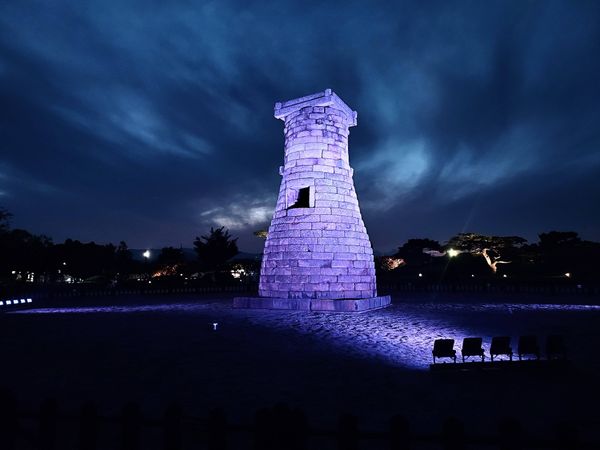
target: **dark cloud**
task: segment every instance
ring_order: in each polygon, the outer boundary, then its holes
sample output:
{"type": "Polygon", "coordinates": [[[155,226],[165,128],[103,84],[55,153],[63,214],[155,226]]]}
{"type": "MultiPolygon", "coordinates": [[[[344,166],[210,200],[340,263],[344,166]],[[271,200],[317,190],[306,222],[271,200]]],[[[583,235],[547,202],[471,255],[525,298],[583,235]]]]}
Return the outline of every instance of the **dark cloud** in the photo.
{"type": "Polygon", "coordinates": [[[135,247],[187,244],[211,225],[229,226],[245,249],[258,250],[261,244],[251,232],[268,224],[279,185],[277,170],[283,155],[282,123],[272,117],[273,103],[331,87],[359,113],[359,126],[352,129],[350,153],[363,213],[375,247],[386,251],[410,237],[427,236],[442,239],[466,229],[487,233],[520,234],[530,238],[550,228],[575,229],[592,239],[600,239],[600,211],[592,206],[600,200],[599,166],[600,74],[600,8],[596,2],[467,2],[463,3],[429,2],[203,2],[178,4],[154,2],[5,2],[0,7],[0,202],[15,213],[15,225],[50,234],[58,241],[68,237],[106,241],[126,240],[135,247]]]}

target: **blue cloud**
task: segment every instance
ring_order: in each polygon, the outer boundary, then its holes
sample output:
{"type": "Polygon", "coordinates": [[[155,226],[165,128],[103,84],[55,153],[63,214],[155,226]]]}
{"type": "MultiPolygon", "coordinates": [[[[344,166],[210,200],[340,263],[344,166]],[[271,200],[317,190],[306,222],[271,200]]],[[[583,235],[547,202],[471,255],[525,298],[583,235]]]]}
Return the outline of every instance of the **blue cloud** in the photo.
{"type": "MultiPolygon", "coordinates": [[[[279,185],[277,170],[283,157],[282,125],[272,117],[273,102],[331,87],[359,113],[359,125],[351,131],[350,152],[358,192],[375,246],[385,250],[423,232],[437,238],[447,237],[471,221],[481,232],[518,233],[531,237],[550,223],[560,224],[561,208],[586,207],[588,199],[557,196],[556,186],[597,196],[598,180],[590,175],[598,170],[600,91],[596,76],[600,69],[600,6],[594,3],[544,2],[430,3],[346,2],[343,7],[328,2],[245,2],[232,1],[149,4],[135,1],[47,2],[4,2],[0,7],[0,127],[3,176],[0,181],[1,202],[15,213],[15,224],[62,239],[128,240],[131,245],[155,246],[188,242],[212,222],[237,229],[241,245],[257,251],[261,245],[250,233],[268,223],[279,185]],[[527,203],[506,201],[517,185],[522,196],[536,200],[556,196],[536,218],[527,213],[527,203]],[[490,222],[481,199],[496,206],[498,220],[490,222]],[[124,217],[131,226],[123,229],[124,217]]],[[[600,212],[591,212],[568,224],[600,238],[600,212]]]]}

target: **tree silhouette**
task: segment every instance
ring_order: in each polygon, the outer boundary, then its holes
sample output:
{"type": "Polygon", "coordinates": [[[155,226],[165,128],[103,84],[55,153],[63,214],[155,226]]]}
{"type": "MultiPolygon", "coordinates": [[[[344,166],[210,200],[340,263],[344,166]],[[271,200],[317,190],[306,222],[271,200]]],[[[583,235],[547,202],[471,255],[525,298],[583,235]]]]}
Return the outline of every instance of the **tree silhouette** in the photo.
{"type": "Polygon", "coordinates": [[[403,260],[408,264],[413,265],[421,265],[430,262],[432,257],[428,252],[438,252],[442,249],[440,243],[437,241],[425,238],[419,238],[417,239],[410,239],[399,248],[398,251],[394,256],[403,260]]]}
{"type": "Polygon", "coordinates": [[[223,226],[214,230],[211,226],[210,234],[207,236],[196,237],[194,241],[194,248],[196,252],[202,268],[208,270],[219,270],[223,268],[226,262],[238,253],[237,238],[233,239],[227,230],[223,226]]]}
{"type": "Polygon", "coordinates": [[[126,279],[129,274],[133,272],[134,268],[134,265],[132,253],[129,249],[125,241],[120,241],[120,242],[116,249],[115,254],[115,258],[116,270],[119,275],[119,278],[126,279]]]}
{"type": "Polygon", "coordinates": [[[157,263],[160,265],[167,265],[172,266],[184,263],[184,256],[182,248],[167,247],[163,247],[157,259],[157,263]]]}
{"type": "Polygon", "coordinates": [[[569,231],[552,231],[539,234],[539,244],[531,246],[537,253],[537,261],[540,266],[543,273],[553,276],[563,276],[568,273],[569,277],[573,277],[579,279],[589,279],[598,278],[597,266],[597,262],[600,258],[600,244],[595,242],[587,241],[580,238],[577,232],[569,231]]]}
{"type": "Polygon", "coordinates": [[[0,208],[0,233],[7,233],[10,228],[10,219],[13,215],[5,209],[1,207],[0,208]]]}
{"type": "Polygon", "coordinates": [[[110,278],[115,275],[116,247],[111,244],[104,245],[96,244],[95,242],[83,243],[77,240],[67,239],[64,243],[54,245],[52,248],[54,262],[56,267],[61,269],[61,272],[75,278],[84,280],[93,277],[101,276],[110,278]]]}
{"type": "Polygon", "coordinates": [[[567,231],[569,232],[551,231],[550,232],[544,233],[539,234],[539,244],[540,248],[545,249],[555,249],[561,247],[572,246],[576,246],[582,242],[577,232],[567,231]]]}
{"type": "Polygon", "coordinates": [[[507,264],[513,261],[501,259],[501,258],[509,256],[514,253],[514,250],[522,247],[526,244],[527,240],[517,236],[487,236],[475,233],[461,233],[448,240],[447,246],[449,255],[451,248],[456,254],[465,252],[470,254],[483,256],[487,263],[494,273],[496,273],[498,264],[507,264]]]}
{"type": "Polygon", "coordinates": [[[32,272],[37,276],[49,271],[49,250],[52,245],[50,238],[42,235],[37,236],[30,233],[25,230],[17,229],[13,229],[0,233],[0,273],[6,274],[13,271],[18,272],[32,272]]]}
{"type": "Polygon", "coordinates": [[[179,268],[184,265],[185,261],[183,250],[181,248],[167,247],[163,247],[157,259],[156,263],[158,266],[158,273],[162,276],[172,276],[177,274],[179,268]]]}

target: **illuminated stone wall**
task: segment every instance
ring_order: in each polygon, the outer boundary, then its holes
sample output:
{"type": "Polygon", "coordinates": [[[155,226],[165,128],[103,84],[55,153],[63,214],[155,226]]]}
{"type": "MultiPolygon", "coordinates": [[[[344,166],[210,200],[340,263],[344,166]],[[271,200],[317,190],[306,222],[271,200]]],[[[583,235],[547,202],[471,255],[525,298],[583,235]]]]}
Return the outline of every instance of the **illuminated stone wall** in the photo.
{"type": "Polygon", "coordinates": [[[330,89],[322,92],[275,105],[275,117],[285,122],[285,159],[280,171],[282,179],[277,203],[265,245],[260,278],[259,293],[261,297],[330,299],[372,298],[376,296],[375,270],[372,248],[361,215],[353,181],[353,169],[349,166],[348,144],[349,128],[356,125],[357,113],[353,111],[330,89]]]}

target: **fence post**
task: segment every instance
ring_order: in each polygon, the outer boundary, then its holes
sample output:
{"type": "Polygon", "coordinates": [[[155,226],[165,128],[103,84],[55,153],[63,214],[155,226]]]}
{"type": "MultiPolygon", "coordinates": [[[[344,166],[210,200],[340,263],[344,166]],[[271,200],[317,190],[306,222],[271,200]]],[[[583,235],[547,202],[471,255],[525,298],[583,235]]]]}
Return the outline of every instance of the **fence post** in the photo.
{"type": "Polygon", "coordinates": [[[298,450],[305,450],[309,447],[307,446],[308,428],[308,424],[306,416],[304,412],[301,409],[297,408],[291,411],[290,419],[292,423],[294,431],[294,437],[293,435],[294,443],[291,449],[298,450]]]}
{"type": "Polygon", "coordinates": [[[181,450],[182,446],[182,431],[181,427],[182,415],[182,410],[179,404],[173,403],[166,409],[163,423],[164,437],[164,450],[181,450]]]}
{"type": "Polygon", "coordinates": [[[499,423],[498,431],[499,433],[499,450],[519,450],[523,449],[523,430],[520,422],[513,418],[506,418],[499,423]]]}
{"type": "Polygon", "coordinates": [[[3,390],[0,390],[0,448],[8,450],[14,450],[16,447],[16,439],[18,427],[18,411],[16,398],[9,393],[3,390]]]}
{"type": "Polygon", "coordinates": [[[462,422],[455,418],[451,417],[444,422],[442,432],[442,445],[444,450],[462,450],[466,449],[464,426],[462,422]]]}
{"type": "Polygon", "coordinates": [[[78,446],[79,450],[95,450],[97,446],[97,408],[92,402],[83,403],[80,413],[79,441],[78,446]]]}
{"type": "Polygon", "coordinates": [[[342,414],[339,419],[338,426],[338,450],[358,450],[359,433],[358,430],[358,421],[355,415],[347,414],[342,414]]]}
{"type": "Polygon", "coordinates": [[[254,424],[254,450],[276,450],[276,446],[274,440],[272,426],[272,414],[270,410],[266,408],[262,408],[256,412],[254,424]]]}
{"type": "Polygon", "coordinates": [[[404,416],[396,415],[392,417],[390,424],[389,446],[390,450],[409,450],[411,445],[410,425],[407,419],[404,416]]]}
{"type": "Polygon", "coordinates": [[[209,414],[207,422],[208,427],[207,432],[207,446],[208,450],[226,450],[227,448],[228,435],[227,420],[225,414],[221,409],[214,409],[209,414]]]}
{"type": "Polygon", "coordinates": [[[38,450],[54,450],[56,446],[57,407],[57,402],[53,399],[48,399],[43,402],[40,408],[39,418],[38,439],[38,450]]]}
{"type": "Polygon", "coordinates": [[[140,444],[141,415],[139,405],[136,403],[131,402],[124,406],[121,419],[122,423],[121,446],[121,450],[140,450],[140,444]]]}

